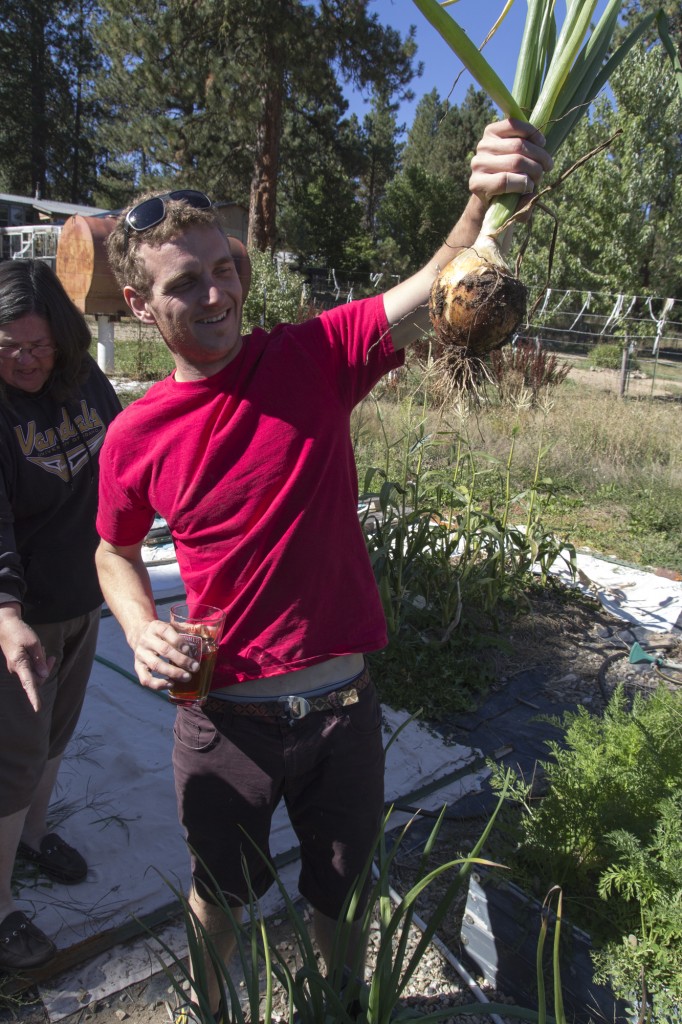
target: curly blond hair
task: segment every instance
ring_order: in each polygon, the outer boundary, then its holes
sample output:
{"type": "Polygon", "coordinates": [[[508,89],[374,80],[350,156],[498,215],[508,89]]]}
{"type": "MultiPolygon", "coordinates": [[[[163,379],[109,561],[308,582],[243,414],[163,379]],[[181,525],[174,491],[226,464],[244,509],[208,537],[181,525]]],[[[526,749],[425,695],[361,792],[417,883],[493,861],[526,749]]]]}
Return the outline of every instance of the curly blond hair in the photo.
{"type": "Polygon", "coordinates": [[[120,287],[130,286],[146,298],[150,293],[152,282],[139,251],[141,244],[156,248],[173,239],[188,228],[199,225],[216,227],[225,234],[214,207],[199,209],[182,200],[170,200],[164,190],[142,194],[122,212],[114,229],[105,241],[109,263],[120,287]],[[161,222],[143,231],[126,230],[125,217],[133,207],[156,196],[164,196],[165,216],[161,222]]]}

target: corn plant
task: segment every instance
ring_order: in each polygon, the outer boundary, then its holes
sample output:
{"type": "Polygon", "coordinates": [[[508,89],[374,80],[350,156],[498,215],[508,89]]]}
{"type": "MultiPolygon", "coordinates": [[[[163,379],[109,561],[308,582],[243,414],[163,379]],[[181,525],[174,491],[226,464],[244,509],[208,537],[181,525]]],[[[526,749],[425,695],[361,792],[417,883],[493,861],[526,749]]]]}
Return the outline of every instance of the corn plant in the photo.
{"type": "Polygon", "coordinates": [[[363,493],[365,508],[363,519],[369,552],[391,636],[404,632],[438,643],[446,642],[458,624],[467,603],[491,614],[502,600],[518,597],[527,583],[529,573],[537,569],[544,584],[553,565],[560,559],[575,571],[575,550],[569,543],[557,538],[543,524],[543,513],[551,493],[550,482],[541,476],[541,465],[547,449],[539,447],[534,476],[530,486],[519,491],[514,488],[512,469],[517,428],[513,428],[508,458],[503,465],[485,452],[475,452],[461,436],[453,439],[449,432],[427,435],[423,419],[402,436],[402,463],[390,478],[392,445],[387,440],[385,465],[369,467],[365,475],[363,493]]]}

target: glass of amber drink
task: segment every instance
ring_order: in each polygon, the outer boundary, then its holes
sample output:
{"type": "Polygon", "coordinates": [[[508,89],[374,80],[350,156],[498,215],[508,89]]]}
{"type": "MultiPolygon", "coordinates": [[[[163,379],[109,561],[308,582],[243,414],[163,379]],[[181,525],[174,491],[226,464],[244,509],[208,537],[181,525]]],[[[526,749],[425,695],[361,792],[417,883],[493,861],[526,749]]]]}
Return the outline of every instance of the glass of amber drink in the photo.
{"type": "Polygon", "coordinates": [[[198,662],[200,667],[197,672],[191,674],[190,680],[175,680],[168,692],[171,702],[180,705],[203,705],[207,699],[217,655],[218,645],[225,623],[225,613],[220,609],[209,605],[197,604],[190,606],[186,604],[174,604],[170,610],[170,621],[180,636],[180,650],[198,662]]]}

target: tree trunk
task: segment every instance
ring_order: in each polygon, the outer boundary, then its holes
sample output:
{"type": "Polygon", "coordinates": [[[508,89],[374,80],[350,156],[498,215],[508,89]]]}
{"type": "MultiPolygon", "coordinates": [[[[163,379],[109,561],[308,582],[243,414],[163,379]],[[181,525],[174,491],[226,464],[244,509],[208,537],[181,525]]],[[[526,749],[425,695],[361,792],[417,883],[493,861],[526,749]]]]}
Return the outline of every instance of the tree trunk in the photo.
{"type": "Polygon", "coordinates": [[[44,196],[46,184],[46,162],[45,145],[46,133],[46,66],[45,41],[46,15],[40,4],[33,4],[30,14],[31,102],[31,186],[35,193],[44,196]]]}
{"type": "Polygon", "coordinates": [[[283,73],[276,72],[278,79],[269,81],[264,89],[261,119],[257,127],[256,148],[250,194],[249,220],[247,244],[261,251],[274,250],[277,241],[276,208],[282,116],[283,98],[283,73]]]}

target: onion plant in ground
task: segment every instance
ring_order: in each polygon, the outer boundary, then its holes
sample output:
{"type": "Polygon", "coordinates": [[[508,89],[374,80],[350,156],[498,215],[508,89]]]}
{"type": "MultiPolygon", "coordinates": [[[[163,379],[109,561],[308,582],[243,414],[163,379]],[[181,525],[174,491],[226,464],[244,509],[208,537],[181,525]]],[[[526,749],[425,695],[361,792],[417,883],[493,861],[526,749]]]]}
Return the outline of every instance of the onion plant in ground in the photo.
{"type": "Polygon", "coordinates": [[[284,948],[272,942],[267,920],[262,917],[257,899],[251,893],[243,923],[237,921],[225,895],[216,888],[213,901],[237,939],[234,960],[239,962],[244,982],[236,982],[216,946],[181,892],[166,880],[181,909],[187,937],[188,959],[181,961],[160,938],[156,954],[179,1004],[185,1005],[199,1024],[214,1024],[215,1019],[207,993],[209,971],[217,977],[222,1007],[229,1008],[229,1019],[237,1024],[266,1024],[283,1019],[308,1024],[388,1024],[400,1021],[441,1021],[459,1017],[487,1018],[501,1014],[514,1019],[568,1024],[562,1002],[561,965],[558,953],[562,914],[560,893],[549,893],[544,904],[556,903],[557,920],[553,948],[547,948],[547,914],[538,915],[537,930],[538,996],[522,1007],[504,1002],[476,1003],[465,990],[455,1004],[414,1006],[410,988],[429,945],[460,902],[473,866],[500,867],[478,856],[492,830],[506,794],[504,785],[497,807],[468,856],[449,856],[435,864],[433,855],[446,812],[444,807],[422,847],[415,880],[401,895],[392,888],[392,876],[405,839],[414,851],[410,822],[395,834],[389,810],[371,853],[344,906],[333,937],[330,970],[324,969],[303,917],[273,867],[269,865],[284,909],[281,913],[291,928],[291,939],[284,948]],[[439,895],[427,922],[420,921],[416,912],[419,898],[435,887],[439,895]],[[547,1015],[548,994],[541,985],[546,970],[551,979],[553,1018],[547,1015]],[[351,922],[359,931],[353,955],[349,948],[351,922]],[[362,962],[365,948],[371,950],[371,970],[367,973],[362,962]],[[360,911],[360,895],[366,886],[369,894],[365,909],[360,911]]]}

